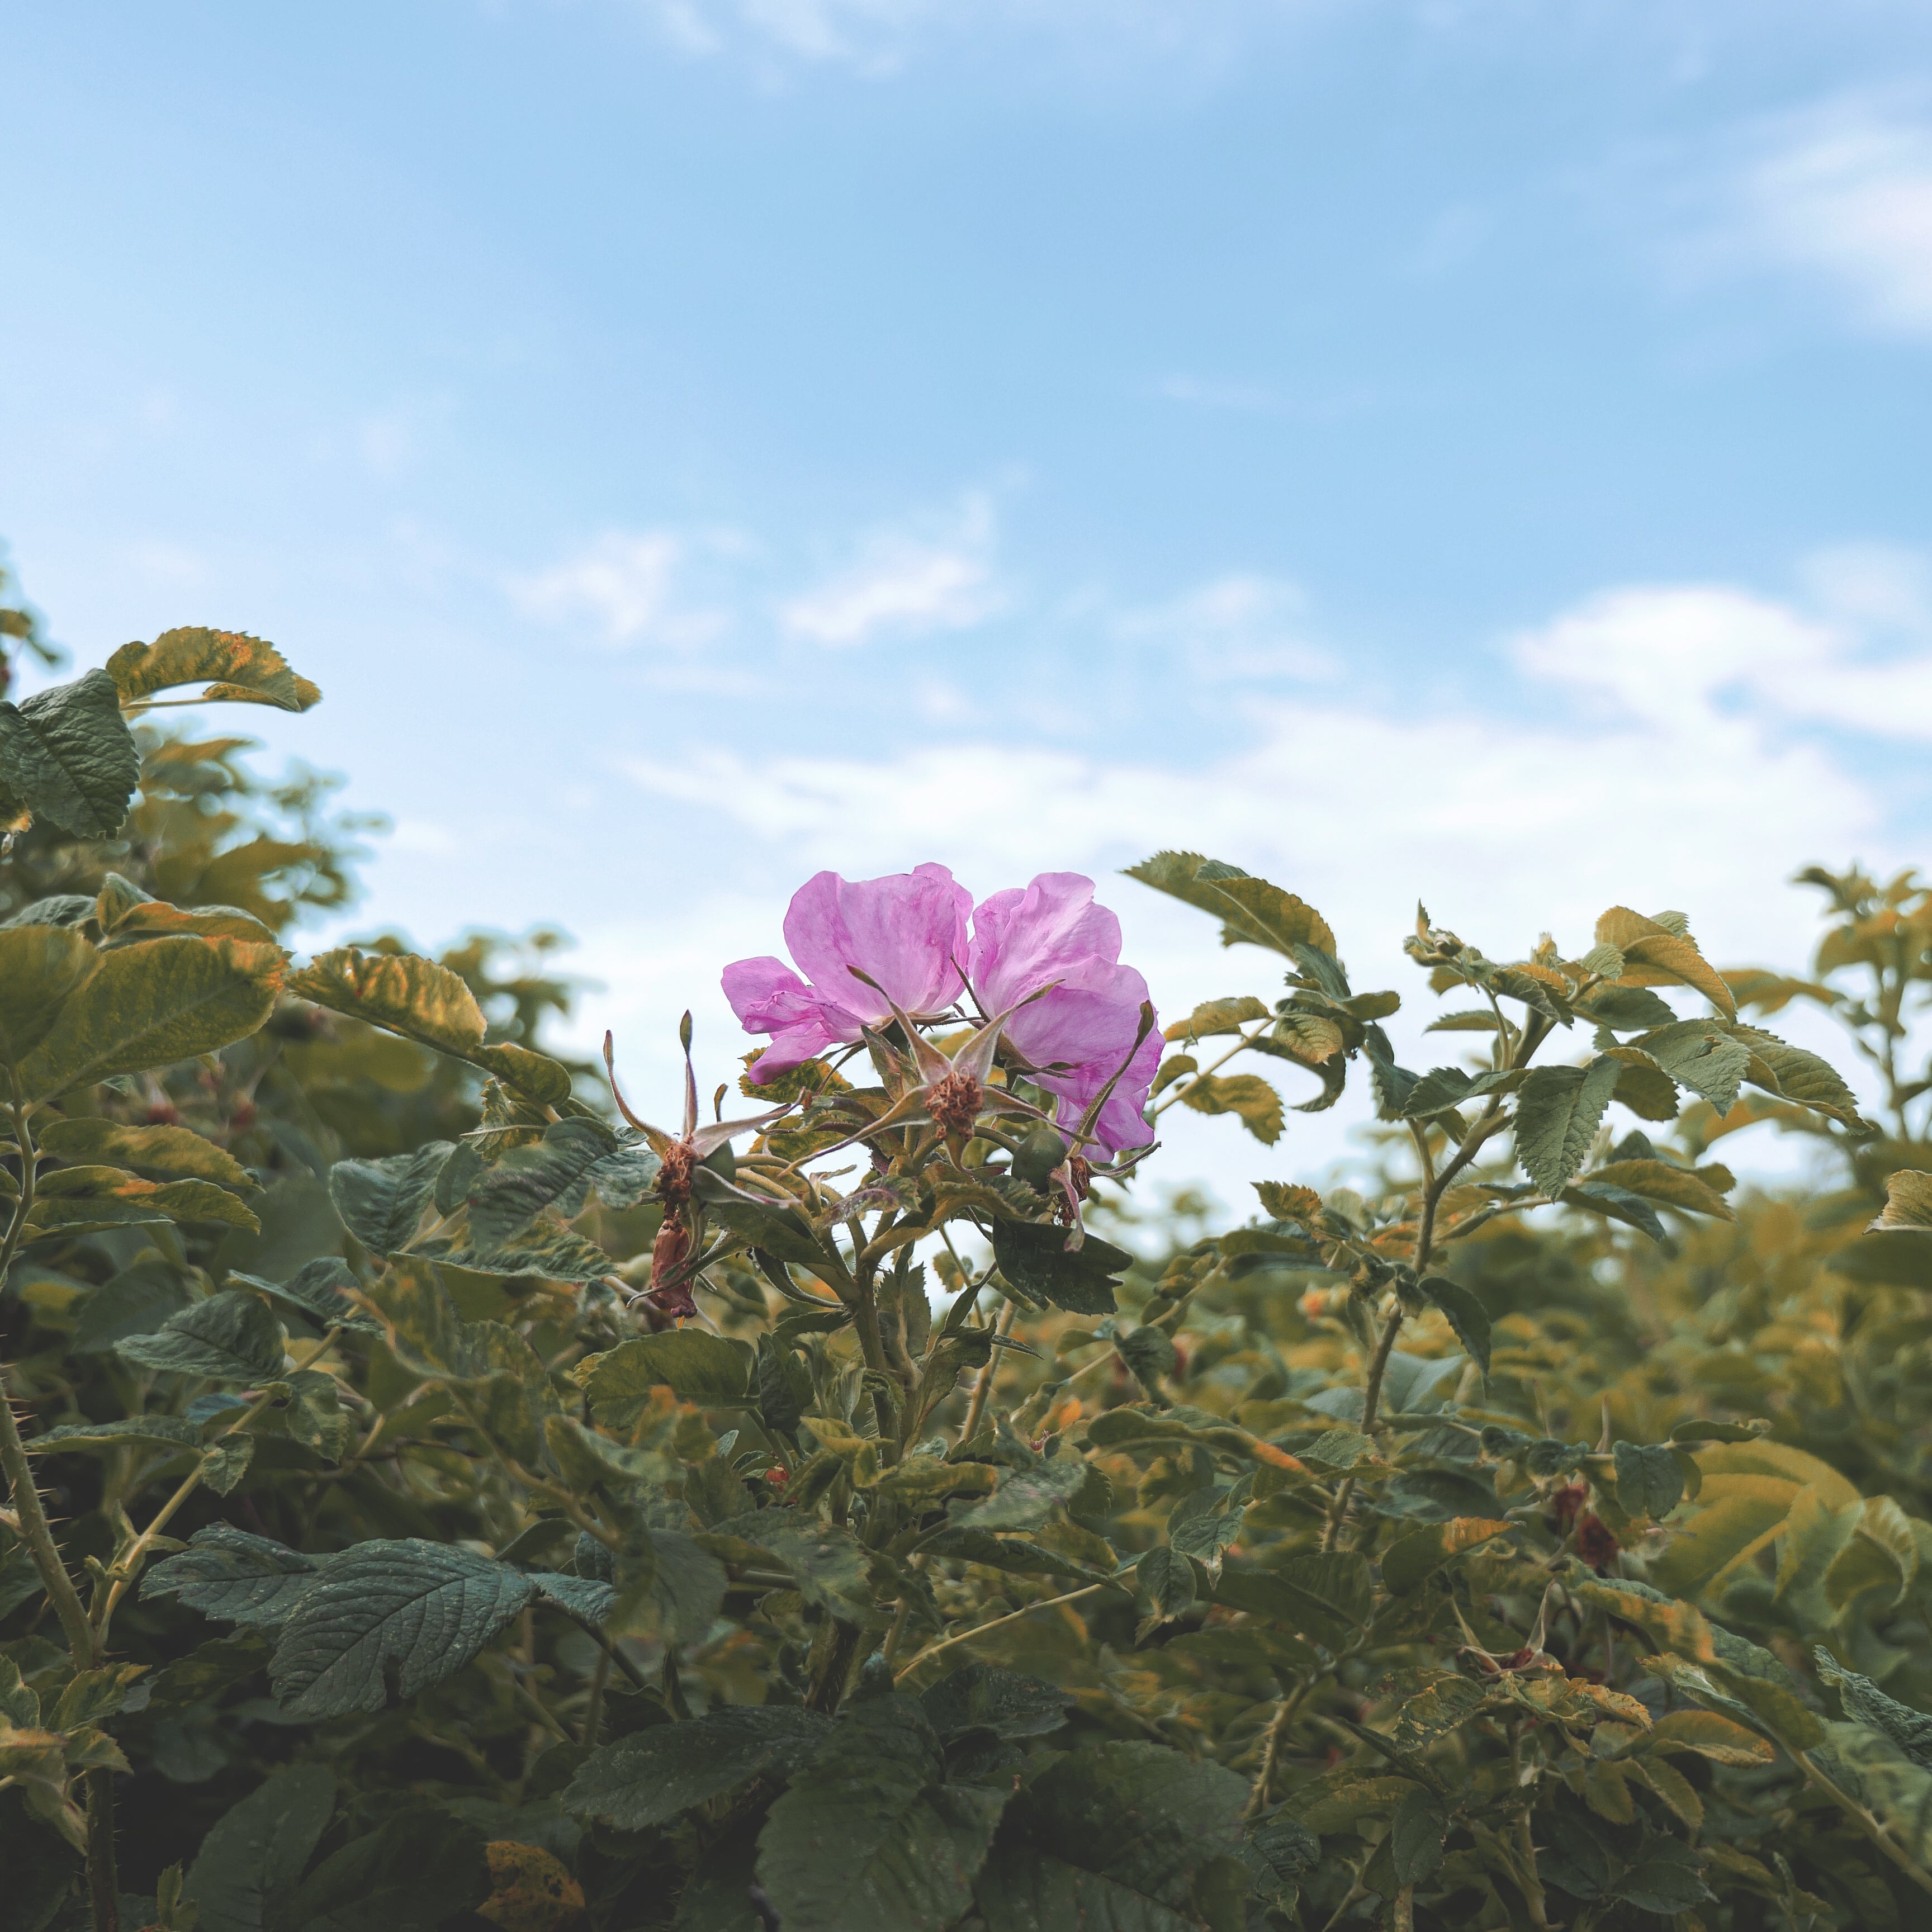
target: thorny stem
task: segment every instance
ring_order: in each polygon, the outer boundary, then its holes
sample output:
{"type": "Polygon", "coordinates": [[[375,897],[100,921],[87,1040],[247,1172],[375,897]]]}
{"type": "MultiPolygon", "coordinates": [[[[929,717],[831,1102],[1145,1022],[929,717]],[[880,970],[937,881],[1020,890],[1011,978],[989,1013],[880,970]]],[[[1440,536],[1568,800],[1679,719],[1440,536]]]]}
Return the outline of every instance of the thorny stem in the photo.
{"type": "MultiPolygon", "coordinates": [[[[54,1541],[9,1399],[0,1388],[0,1467],[4,1468],[20,1533],[60,1620],[76,1671],[92,1668],[95,1660],[94,1636],[85,1608],[54,1541]]],[[[0,1242],[0,1282],[4,1277],[25,1237],[26,1222],[34,1202],[37,1154],[27,1127],[27,1114],[16,1073],[14,1076],[13,1132],[21,1164],[20,1190],[5,1236],[0,1242]]]]}
{"type": "Polygon", "coordinates": [[[895,1684],[902,1682],[933,1658],[959,1644],[968,1642],[1014,1621],[1039,1611],[1079,1600],[1106,1588],[1123,1587],[1118,1584],[1095,1583],[1052,1598],[1039,1600],[927,1647],[894,1675],[895,1684]]]}
{"type": "Polygon", "coordinates": [[[1902,1849],[1877,1820],[1823,1772],[1808,1750],[1792,1754],[1806,1778],[1832,1798],[1852,1822],[1916,1886],[1932,1893],[1932,1877],[1902,1849]]]}
{"type": "Polygon", "coordinates": [[[611,1666],[612,1654],[608,1648],[599,1654],[592,1676],[581,1727],[580,1742],[586,1748],[594,1748],[597,1744],[604,1697],[611,1666]]]}
{"type": "Polygon", "coordinates": [[[1264,1738],[1262,1761],[1243,1814],[1244,1820],[1252,1820],[1267,1809],[1271,1782],[1288,1728],[1297,1711],[1312,1688],[1312,1678],[1299,1684],[1293,1692],[1281,1700],[1264,1738]]]}

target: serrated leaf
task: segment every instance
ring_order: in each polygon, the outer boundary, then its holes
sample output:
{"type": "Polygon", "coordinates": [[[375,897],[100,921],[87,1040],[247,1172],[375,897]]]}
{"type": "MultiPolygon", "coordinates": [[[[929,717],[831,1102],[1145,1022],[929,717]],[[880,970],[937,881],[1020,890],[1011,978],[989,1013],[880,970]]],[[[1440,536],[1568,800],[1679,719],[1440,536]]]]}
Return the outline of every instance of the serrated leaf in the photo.
{"type": "Polygon", "coordinates": [[[1333,957],[1336,950],[1334,933],[1318,912],[1295,896],[1231,866],[1193,854],[1162,851],[1125,870],[1126,875],[1181,899],[1222,920],[1222,944],[1255,943],[1294,958],[1293,946],[1304,944],[1333,957]]]}
{"type": "Polygon", "coordinates": [[[162,1066],[218,1050],[255,1031],[272,1008],[282,974],[282,956],[277,948],[226,939],[166,938],[102,955],[98,968],[63,1005],[52,1027],[20,1066],[21,1083],[28,1100],[46,1100],[75,1086],[162,1066]]]}
{"type": "Polygon", "coordinates": [[[411,1697],[462,1669],[532,1598],[534,1586],[522,1573],[458,1547],[411,1538],[360,1543],[338,1556],[295,1606],[281,1632],[271,1665],[272,1683],[278,1700],[292,1716],[324,1718],[380,1709],[386,1701],[385,1667],[396,1665],[400,1694],[411,1697]]]}
{"type": "Polygon", "coordinates": [[[282,1623],[323,1568],[316,1558],[218,1522],[196,1532],[187,1549],[148,1568],[142,1582],[142,1600],[169,1595],[207,1616],[244,1625],[272,1627],[282,1623]]]}
{"type": "Polygon", "coordinates": [[[352,1840],[326,1858],[308,1876],[290,1904],[285,1923],[304,1932],[435,1932],[446,1923],[460,1924],[489,1898],[494,1882],[482,1834],[440,1807],[404,1802],[392,1808],[374,1830],[352,1840]]]}
{"type": "Polygon", "coordinates": [[[370,1254],[383,1258],[406,1247],[433,1196],[438,1174],[454,1150],[453,1143],[434,1140],[412,1151],[376,1160],[338,1161],[329,1169],[329,1194],[343,1222],[370,1254]]]}
{"type": "Polygon", "coordinates": [[[1133,1264],[1131,1254],[1090,1234],[1078,1250],[1067,1251],[1068,1230],[1058,1226],[999,1219],[993,1225],[994,1257],[1003,1277],[1018,1296],[1036,1305],[1048,1301],[1074,1314],[1106,1315],[1115,1311],[1114,1290],[1118,1278],[1133,1264]]]}
{"type": "Polygon", "coordinates": [[[1380,1562],[1384,1585],[1393,1594],[1401,1596],[1412,1594],[1427,1579],[1458,1556],[1484,1544],[1514,1527],[1507,1520],[1481,1518],[1459,1518],[1402,1536],[1383,1552],[1380,1562]]]}
{"type": "Polygon", "coordinates": [[[1863,1723],[1840,1722],[1826,1726],[1824,1741],[1814,1754],[1820,1765],[1837,1785],[1892,1832],[1922,1869],[1932,1862],[1932,1772],[1908,1755],[1883,1730],[1863,1723]]]}
{"type": "Polygon", "coordinates": [[[1069,1694],[1042,1680],[990,1665],[974,1664],[958,1670],[920,1693],[920,1702],[938,1736],[944,1743],[973,1731],[988,1731],[1007,1740],[1046,1735],[1064,1728],[1074,1700],[1069,1694]]]}
{"type": "Polygon", "coordinates": [[[98,969],[101,957],[79,932],[58,926],[33,925],[0,929],[0,1062],[17,1066],[45,1039],[65,1002],[80,989],[98,969]]]}
{"type": "Polygon", "coordinates": [[[1752,1082],[1796,1103],[1811,1108],[1845,1125],[1856,1126],[1860,1120],[1856,1096],[1834,1067],[1819,1055],[1757,1029],[1738,1024],[1730,1029],[1731,1037],[1750,1049],[1753,1060],[1746,1076],[1752,1082]]]}
{"type": "Polygon", "coordinates": [[[1822,1680],[1837,1688],[1846,1719],[1881,1731],[1914,1764],[1932,1771],[1932,1718],[1889,1696],[1866,1677],[1845,1669],[1822,1646],[1816,1646],[1812,1652],[1822,1680]]]}
{"type": "Polygon", "coordinates": [[[39,692],[18,704],[0,700],[0,787],[35,815],[79,838],[106,838],[119,831],[140,776],[140,753],[120,710],[120,694],[108,673],[96,668],[74,682],[39,692]]]}
{"type": "MultiPolygon", "coordinates": [[[[37,1130],[41,1150],[66,1160],[123,1163],[193,1178],[233,1188],[251,1188],[256,1185],[248,1171],[224,1150],[187,1127],[160,1126],[128,1126],[98,1117],[50,1120],[37,1130]]],[[[4,984],[4,967],[0,964],[0,984],[4,984]]]]}
{"type": "Polygon", "coordinates": [[[1448,1821],[1441,1801],[1432,1792],[1418,1787],[1405,1797],[1395,1811],[1388,1840],[1396,1879],[1401,1886],[1414,1886],[1430,1878],[1442,1865],[1448,1821]]]}
{"type": "Polygon", "coordinates": [[[336,1792],[334,1778],[325,1766],[310,1763],[283,1770],[234,1805],[208,1831],[184,1882],[183,1895],[200,1909],[200,1932],[274,1932],[334,1811],[336,1792]]]}
{"type": "Polygon", "coordinates": [[[598,1423],[621,1436],[628,1435],[650,1405],[653,1388],[669,1386],[680,1399],[714,1408],[742,1406],[748,1399],[748,1384],[753,1358],[745,1346],[693,1328],[629,1340],[582,1362],[572,1372],[572,1378],[585,1390],[598,1423]]]}
{"type": "Polygon", "coordinates": [[[1720,1115],[1727,1112],[1736,1100],[1739,1086],[1750,1070],[1751,1051],[1714,1022],[1691,1020],[1679,1022],[1642,1034],[1615,1053],[1619,1059],[1634,1052],[1646,1054],[1671,1079],[1709,1102],[1720,1115]]]}
{"type": "Polygon", "coordinates": [[[1492,1355],[1491,1324],[1486,1309],[1474,1289],[1444,1276],[1429,1276],[1420,1282],[1421,1292],[1442,1311],[1458,1340],[1486,1376],[1490,1372],[1492,1355]]]}
{"type": "Polygon", "coordinates": [[[1620,1441],[1612,1444],[1618,1505],[1630,1516],[1661,1521],[1682,1498],[1684,1487],[1684,1475],[1676,1453],[1666,1445],[1637,1445],[1620,1441]]]}
{"type": "Polygon", "coordinates": [[[806,1600],[850,1621],[862,1621],[872,1610],[866,1552],[847,1528],[821,1522],[795,1510],[768,1509],[748,1513],[719,1522],[700,1542],[734,1538],[765,1553],[788,1571],[806,1600]]]}
{"type": "Polygon", "coordinates": [[[683,1644],[700,1639],[716,1618],[728,1580],[723,1565],[712,1552],[683,1531],[637,1526],[629,1533],[616,1559],[614,1596],[606,1622],[615,1634],[635,1635],[668,1644],[683,1644]]]}
{"type": "Polygon", "coordinates": [[[1932,1229],[1932,1174],[1909,1168],[1898,1168],[1886,1177],[1886,1205],[1868,1227],[1871,1232],[1901,1229],[1932,1229]]]}
{"type": "Polygon", "coordinates": [[[260,1298],[244,1290],[221,1291],[173,1316],[152,1334],[126,1336],[112,1345],[122,1359],[148,1369],[212,1379],[254,1384],[279,1378],[284,1366],[285,1346],[282,1326],[260,1298]]]}
{"type": "Polygon", "coordinates": [[[290,712],[304,712],[321,699],[316,686],[293,673],[274,646],[250,635],[188,626],[163,632],[151,644],[133,643],[121,647],[110,658],[106,672],[122,697],[134,702],[163,690],[206,682],[203,698],[266,704],[290,712]]]}
{"type": "Polygon", "coordinates": [[[1657,1720],[1647,1736],[1650,1749],[1687,1749],[1718,1763],[1735,1766],[1755,1766],[1772,1763],[1778,1756],[1775,1747],[1752,1730],[1726,1717],[1712,1711],[1676,1711],[1657,1720]]]}
{"type": "Polygon", "coordinates": [[[83,1423],[62,1425],[28,1439],[25,1445],[30,1454],[66,1453],[76,1450],[105,1450],[136,1443],[172,1449],[192,1449],[198,1453],[202,1445],[200,1426],[185,1418],[166,1416],[129,1418],[100,1424],[83,1423]]]}
{"type": "Polygon", "coordinates": [[[1729,1204],[1695,1173],[1657,1160],[1619,1160],[1592,1170],[1586,1179],[1591,1183],[1610,1185],[1690,1212],[1727,1220],[1736,1219],[1729,1204]]]}
{"type": "Polygon", "coordinates": [[[1580,1168],[1617,1081],[1621,1064],[1604,1055],[1584,1067],[1554,1066],[1532,1069],[1519,1090],[1514,1122],[1517,1156],[1531,1178],[1546,1196],[1556,1196],[1580,1168]]]}
{"type": "Polygon", "coordinates": [[[1250,1132],[1265,1145],[1272,1145],[1280,1138],[1284,1124],[1283,1105],[1279,1092],[1267,1081],[1252,1074],[1209,1075],[1196,1076],[1182,1092],[1183,1102],[1195,1111],[1209,1114],[1235,1113],[1250,1132]]]}
{"type": "Polygon", "coordinates": [[[484,1250],[502,1246],[546,1210],[567,1221],[584,1210],[593,1190],[608,1208],[622,1210],[637,1205],[652,1189],[660,1166],[658,1158],[642,1144],[624,1142],[600,1121],[570,1118],[550,1125],[538,1145],[514,1149],[482,1174],[468,1192],[472,1240],[484,1250]]]}
{"type": "Polygon", "coordinates": [[[1193,1876],[1216,1857],[1238,1852],[1246,1782],[1211,1761],[1190,1762],[1178,1753],[1149,1742],[1111,1741],[1064,1756],[1030,1784],[974,1886],[974,1899],[990,1932],[1055,1932],[1081,1925],[1108,1928],[1108,1932],[1193,1932],[1201,1924],[1192,1906],[1193,1876]]]}
{"type": "Polygon", "coordinates": [[[773,1806],[758,1839],[758,1880],[788,1932],[939,1932],[953,1924],[971,1901],[971,1882],[986,1854],[1009,1793],[976,1786],[947,1786],[938,1740],[916,1700],[897,1694],[852,1705],[809,1768],[773,1806]]]}
{"type": "Polygon", "coordinates": [[[228,1279],[295,1308],[326,1328],[339,1326],[353,1333],[370,1334],[381,1333],[381,1324],[357,1311],[344,1292],[357,1286],[356,1276],[340,1257],[328,1255],[304,1263],[286,1282],[278,1284],[238,1270],[231,1270],[228,1279]]]}
{"type": "Polygon", "coordinates": [[[638,1832],[670,1822],[683,1814],[760,1775],[787,1780],[800,1770],[822,1746],[831,1730],[830,1720],[816,1712],[795,1706],[727,1707],[683,1724],[655,1725],[592,1753],[578,1768],[562,1798],[566,1809],[580,1816],[592,1817],[620,1832],[638,1832]]]}
{"type": "Polygon", "coordinates": [[[1624,956],[1625,971],[1619,976],[1625,985],[1683,984],[1701,992],[1730,1019],[1736,1019],[1736,1000],[1720,975],[1703,958],[1693,940],[1626,908],[1613,907],[1598,920],[1595,934],[1598,943],[1619,948],[1624,956]]]}
{"type": "Polygon", "coordinates": [[[1166,1029],[1162,1037],[1168,1042],[1178,1042],[1239,1032],[1244,1025],[1271,1018],[1271,1010],[1262,1001],[1252,996],[1239,996],[1210,1000],[1197,1006],[1187,1019],[1172,1024],[1166,1029]]]}
{"type": "Polygon", "coordinates": [[[140,1688],[147,1694],[143,1709],[152,1717],[180,1712],[213,1698],[252,1676],[267,1664],[273,1646],[258,1630],[243,1628],[228,1636],[209,1640],[157,1670],[140,1688]]]}

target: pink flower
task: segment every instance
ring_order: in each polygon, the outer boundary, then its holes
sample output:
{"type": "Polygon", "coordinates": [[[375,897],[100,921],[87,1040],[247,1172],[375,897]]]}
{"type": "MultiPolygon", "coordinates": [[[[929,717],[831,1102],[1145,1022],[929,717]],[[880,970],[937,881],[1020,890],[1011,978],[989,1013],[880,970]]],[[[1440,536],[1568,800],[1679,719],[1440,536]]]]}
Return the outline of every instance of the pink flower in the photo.
{"type": "Polygon", "coordinates": [[[1060,1099],[1059,1123],[1072,1127],[1116,1072],[1120,1075],[1091,1130],[1114,1152],[1145,1144],[1150,1136],[1142,1115],[1162,1046],[1157,1030],[1140,1037],[1148,988],[1138,971],[1120,964],[1120,930],[1114,914],[1094,902],[1094,883],[1080,874],[1056,873],[1039,875],[1028,887],[997,892],[976,908],[968,973],[974,990],[988,1012],[1016,1008],[1005,1028],[1006,1043],[1034,1070],[1030,1077],[1060,1099]],[[1044,986],[1052,990],[1026,1004],[1028,995],[1044,986]]]}
{"type": "Polygon", "coordinates": [[[723,990],[747,1032],[772,1034],[772,1045],[751,1069],[754,1081],[770,1081],[838,1043],[857,1042],[862,1027],[890,1023],[894,1004],[916,1019],[934,1018],[951,1006],[963,990],[970,896],[941,865],[924,864],[910,873],[853,883],[827,871],[810,879],[794,896],[784,922],[784,938],[805,978],[770,956],[736,962],[724,970],[723,990]],[[856,967],[877,985],[854,976],[856,967]]]}

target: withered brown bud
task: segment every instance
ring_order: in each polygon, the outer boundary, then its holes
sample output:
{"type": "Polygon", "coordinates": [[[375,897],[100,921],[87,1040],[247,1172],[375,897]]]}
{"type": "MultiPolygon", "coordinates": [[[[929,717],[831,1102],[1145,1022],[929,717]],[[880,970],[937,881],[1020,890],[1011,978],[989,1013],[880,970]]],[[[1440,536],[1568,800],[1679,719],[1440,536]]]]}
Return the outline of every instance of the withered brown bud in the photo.
{"type": "Polygon", "coordinates": [[[698,1162],[694,1150],[686,1142],[674,1142],[663,1156],[655,1190],[668,1211],[680,1208],[691,1198],[692,1176],[698,1162]]]}
{"type": "Polygon", "coordinates": [[[969,1076],[955,1072],[948,1074],[930,1091],[928,1104],[932,1119],[949,1132],[969,1132],[976,1121],[984,1099],[980,1082],[969,1076]]]}

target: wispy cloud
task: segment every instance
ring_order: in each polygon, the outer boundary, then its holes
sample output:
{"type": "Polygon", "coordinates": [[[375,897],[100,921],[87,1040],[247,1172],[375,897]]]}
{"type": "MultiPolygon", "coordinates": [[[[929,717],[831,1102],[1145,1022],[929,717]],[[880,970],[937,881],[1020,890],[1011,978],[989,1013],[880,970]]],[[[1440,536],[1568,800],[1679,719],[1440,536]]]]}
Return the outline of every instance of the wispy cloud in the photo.
{"type": "Polygon", "coordinates": [[[1256,574],[1234,573],[1214,578],[1168,602],[1125,613],[1114,620],[1114,634],[1124,643],[1154,646],[1171,665],[1184,670],[1191,679],[1216,683],[1292,680],[1326,682],[1337,675],[1334,658],[1310,640],[1306,599],[1298,586],[1282,580],[1256,574]]]}
{"type": "Polygon", "coordinates": [[[1678,263],[1694,274],[1742,268],[1795,274],[1832,290],[1864,326],[1911,337],[1932,334],[1932,112],[1922,98],[1863,94],[1835,99],[1750,127],[1734,139],[1730,158],[1720,166],[1710,214],[1679,242],[1678,263]]]}
{"type": "Polygon", "coordinates": [[[683,586],[694,560],[736,554],[744,546],[728,533],[698,536],[659,529],[638,532],[608,532],[550,568],[508,578],[506,588],[518,607],[532,617],[553,624],[588,623],[605,642],[614,645],[656,644],[682,650],[714,642],[730,626],[730,611],[712,599],[686,602],[683,586]]]}
{"type": "Polygon", "coordinates": [[[778,613],[782,628],[792,637],[834,649],[858,646],[886,635],[904,638],[974,628],[1000,607],[992,562],[994,519],[988,500],[971,496],[947,526],[928,532],[898,527],[876,532],[864,541],[851,563],[783,603],[778,613]]]}

